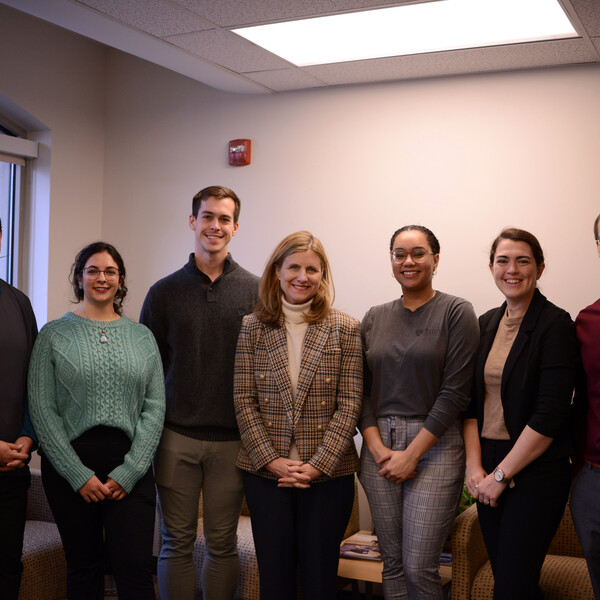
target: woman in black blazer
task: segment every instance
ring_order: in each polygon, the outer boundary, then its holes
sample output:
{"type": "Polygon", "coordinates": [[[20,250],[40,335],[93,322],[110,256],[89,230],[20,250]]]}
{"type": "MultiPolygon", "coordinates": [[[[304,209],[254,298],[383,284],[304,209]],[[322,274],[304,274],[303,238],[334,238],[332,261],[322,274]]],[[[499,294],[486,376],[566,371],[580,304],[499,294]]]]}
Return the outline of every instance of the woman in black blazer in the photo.
{"type": "Polygon", "coordinates": [[[480,345],[476,363],[472,399],[464,420],[464,432],[467,455],[466,483],[470,492],[478,501],[479,520],[495,578],[494,600],[543,599],[539,584],[540,571],[549,545],[560,522],[569,493],[570,475],[569,455],[571,450],[568,423],[578,358],[578,350],[574,325],[568,313],[552,304],[537,290],[536,283],[544,269],[544,256],[538,240],[528,232],[513,228],[503,230],[491,247],[490,268],[496,284],[505,297],[505,304],[480,316],[480,345]]]}

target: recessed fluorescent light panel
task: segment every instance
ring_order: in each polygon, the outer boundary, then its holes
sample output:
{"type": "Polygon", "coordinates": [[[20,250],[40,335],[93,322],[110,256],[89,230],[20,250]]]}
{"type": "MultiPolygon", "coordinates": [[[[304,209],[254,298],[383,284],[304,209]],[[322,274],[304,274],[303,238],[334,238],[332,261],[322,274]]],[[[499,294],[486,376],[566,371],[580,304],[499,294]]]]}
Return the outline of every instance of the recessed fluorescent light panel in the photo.
{"type": "Polygon", "coordinates": [[[460,49],[579,37],[557,0],[434,0],[417,4],[406,4],[401,6],[236,29],[233,32],[298,66],[305,66],[460,49]]]}

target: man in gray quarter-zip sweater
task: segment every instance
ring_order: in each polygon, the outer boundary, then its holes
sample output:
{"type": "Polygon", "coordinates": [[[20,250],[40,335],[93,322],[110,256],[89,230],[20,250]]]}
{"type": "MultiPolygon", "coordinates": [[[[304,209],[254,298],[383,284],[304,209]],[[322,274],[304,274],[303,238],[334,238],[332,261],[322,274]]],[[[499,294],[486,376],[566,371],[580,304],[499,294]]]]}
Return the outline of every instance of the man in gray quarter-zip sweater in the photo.
{"type": "Polygon", "coordinates": [[[189,223],[195,238],[195,250],[184,267],[153,285],[149,291],[142,309],[140,320],[154,332],[161,354],[165,373],[167,408],[164,431],[155,460],[155,474],[163,520],[163,540],[158,563],[159,590],[162,600],[193,600],[196,577],[192,554],[197,529],[199,497],[202,493],[205,542],[207,550],[203,565],[202,590],[204,600],[231,600],[234,596],[239,574],[236,533],[243,497],[241,475],[234,464],[241,445],[233,404],[233,372],[236,344],[243,316],[252,312],[257,299],[259,278],[237,265],[228,252],[228,244],[237,231],[240,203],[234,191],[218,186],[211,186],[200,191],[194,198],[189,223]]]}

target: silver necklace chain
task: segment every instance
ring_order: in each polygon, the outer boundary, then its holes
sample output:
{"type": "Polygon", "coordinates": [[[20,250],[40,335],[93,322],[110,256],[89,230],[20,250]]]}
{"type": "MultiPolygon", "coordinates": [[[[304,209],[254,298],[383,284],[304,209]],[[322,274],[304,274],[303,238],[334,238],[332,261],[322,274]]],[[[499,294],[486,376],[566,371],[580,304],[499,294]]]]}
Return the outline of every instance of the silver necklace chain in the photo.
{"type": "MultiPolygon", "coordinates": [[[[106,334],[106,327],[102,327],[101,330],[99,339],[99,343],[103,344],[107,344],[108,342],[108,338],[106,334]]],[[[94,319],[91,319],[87,314],[83,306],[79,308],[80,312],[83,316],[91,321],[94,321],[94,319]]],[[[113,316],[117,314],[113,312],[113,316]]]]}

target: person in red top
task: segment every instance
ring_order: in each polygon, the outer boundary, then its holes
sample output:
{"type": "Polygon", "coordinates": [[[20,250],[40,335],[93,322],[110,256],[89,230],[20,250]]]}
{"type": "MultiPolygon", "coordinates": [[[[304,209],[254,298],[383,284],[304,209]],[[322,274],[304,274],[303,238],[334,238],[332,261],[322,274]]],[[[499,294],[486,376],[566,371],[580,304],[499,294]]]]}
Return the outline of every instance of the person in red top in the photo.
{"type": "MultiPolygon", "coordinates": [[[[576,327],[586,379],[587,397],[587,418],[583,468],[574,481],[571,492],[571,509],[575,527],[585,555],[596,600],[600,599],[600,510],[599,505],[600,489],[600,313],[600,299],[581,311],[576,320],[576,327]]],[[[599,214],[594,223],[594,234],[598,253],[600,257],[600,239],[598,231],[600,216],[599,214]]]]}

